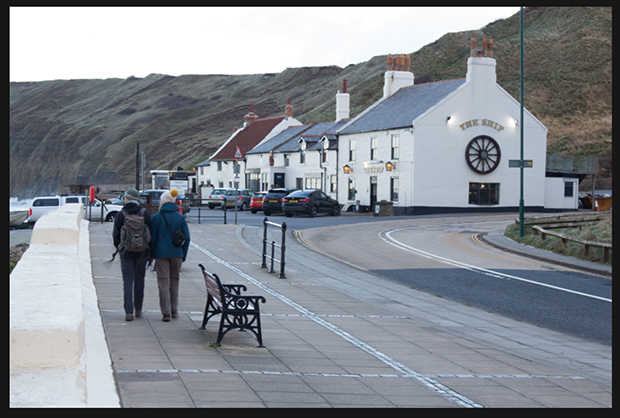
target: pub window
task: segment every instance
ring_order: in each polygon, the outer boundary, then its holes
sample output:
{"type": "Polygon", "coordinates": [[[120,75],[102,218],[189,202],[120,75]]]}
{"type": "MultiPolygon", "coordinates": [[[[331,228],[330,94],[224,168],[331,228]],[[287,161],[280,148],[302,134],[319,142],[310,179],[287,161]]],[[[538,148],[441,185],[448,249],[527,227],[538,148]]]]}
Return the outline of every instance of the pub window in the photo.
{"type": "Polygon", "coordinates": [[[348,200],[355,200],[356,191],[355,188],[355,178],[351,177],[349,177],[348,184],[348,200]]]}
{"type": "Polygon", "coordinates": [[[321,178],[310,177],[305,179],[305,189],[309,190],[310,189],[321,189],[321,178]]]}
{"type": "Polygon", "coordinates": [[[330,180],[330,192],[337,192],[337,184],[338,176],[336,175],[331,175],[330,180]]]}
{"type": "Polygon", "coordinates": [[[469,204],[484,205],[494,205],[499,204],[499,183],[469,183],[469,204]]]}
{"type": "Polygon", "coordinates": [[[393,202],[397,202],[399,198],[399,178],[397,177],[391,177],[390,180],[390,200],[393,202]]]}
{"type": "Polygon", "coordinates": [[[392,135],[391,138],[391,158],[394,159],[399,159],[399,135],[392,135]]]}
{"type": "Polygon", "coordinates": [[[377,138],[371,138],[371,139],[370,160],[373,161],[379,159],[377,158],[378,152],[378,142],[377,138]]]}
{"type": "Polygon", "coordinates": [[[356,159],[356,144],[355,140],[350,140],[349,143],[349,161],[355,161],[356,159]]]}

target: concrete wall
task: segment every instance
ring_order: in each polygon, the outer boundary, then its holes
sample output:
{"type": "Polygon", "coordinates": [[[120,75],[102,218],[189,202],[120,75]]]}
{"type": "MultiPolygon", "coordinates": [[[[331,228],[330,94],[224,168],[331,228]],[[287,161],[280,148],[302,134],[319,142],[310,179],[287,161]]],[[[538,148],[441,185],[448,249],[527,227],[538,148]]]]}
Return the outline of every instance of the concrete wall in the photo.
{"type": "Polygon", "coordinates": [[[10,275],[10,407],[120,407],[97,300],[92,274],[89,241],[88,222],[83,219],[83,206],[79,204],[67,204],[42,217],[36,224],[33,230],[29,248],[10,275]]]}

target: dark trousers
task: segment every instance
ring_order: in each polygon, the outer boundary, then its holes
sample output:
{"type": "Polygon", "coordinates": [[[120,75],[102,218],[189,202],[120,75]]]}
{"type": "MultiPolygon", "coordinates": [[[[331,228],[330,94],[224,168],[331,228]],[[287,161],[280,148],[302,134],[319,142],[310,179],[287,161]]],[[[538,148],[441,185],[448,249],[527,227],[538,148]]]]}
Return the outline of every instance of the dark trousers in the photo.
{"type": "Polygon", "coordinates": [[[173,258],[160,258],[156,259],[155,263],[159,292],[160,308],[163,315],[177,314],[178,310],[178,296],[180,275],[180,271],[182,264],[182,257],[177,257],[173,258]]]}
{"type": "Polygon", "coordinates": [[[134,308],[138,309],[142,309],[144,297],[145,279],[146,264],[147,258],[146,254],[143,254],[143,257],[129,258],[121,258],[121,269],[123,277],[124,307],[126,313],[134,313],[134,308]]]}

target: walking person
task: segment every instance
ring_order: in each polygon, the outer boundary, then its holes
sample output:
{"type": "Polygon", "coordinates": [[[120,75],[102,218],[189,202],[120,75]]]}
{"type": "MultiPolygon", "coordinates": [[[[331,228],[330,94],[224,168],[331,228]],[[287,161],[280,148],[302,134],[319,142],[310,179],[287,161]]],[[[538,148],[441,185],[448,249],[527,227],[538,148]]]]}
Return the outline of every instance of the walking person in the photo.
{"type": "Polygon", "coordinates": [[[149,225],[151,221],[151,214],[139,204],[139,192],[135,189],[131,188],[125,192],[123,209],[116,215],[113,228],[113,242],[120,256],[123,281],[124,308],[126,321],[133,321],[135,308],[135,317],[141,317],[144,297],[146,263],[149,259],[149,253],[150,249],[148,240],[150,236],[149,225]]]}
{"type": "Polygon", "coordinates": [[[160,199],[160,208],[158,213],[153,216],[150,226],[151,234],[151,259],[155,259],[155,267],[158,283],[160,307],[164,322],[168,322],[172,318],[178,318],[178,296],[181,264],[185,261],[189,246],[190,236],[186,220],[179,212],[175,199],[178,193],[175,189],[163,193],[160,199]],[[184,238],[184,242],[175,242],[174,236],[177,231],[182,231],[184,238]]]}

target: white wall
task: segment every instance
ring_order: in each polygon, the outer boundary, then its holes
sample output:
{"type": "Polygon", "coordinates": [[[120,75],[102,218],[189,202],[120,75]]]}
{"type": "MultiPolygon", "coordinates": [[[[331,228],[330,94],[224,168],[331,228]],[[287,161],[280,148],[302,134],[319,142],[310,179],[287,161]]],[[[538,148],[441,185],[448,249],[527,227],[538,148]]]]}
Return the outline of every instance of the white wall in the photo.
{"type": "Polygon", "coordinates": [[[578,179],[573,178],[549,177],[545,179],[545,188],[546,192],[545,197],[545,209],[578,209],[578,187],[579,183],[578,179]],[[567,197],[564,196],[565,187],[565,183],[571,183],[573,190],[573,196],[567,197]]]}

